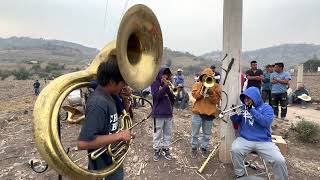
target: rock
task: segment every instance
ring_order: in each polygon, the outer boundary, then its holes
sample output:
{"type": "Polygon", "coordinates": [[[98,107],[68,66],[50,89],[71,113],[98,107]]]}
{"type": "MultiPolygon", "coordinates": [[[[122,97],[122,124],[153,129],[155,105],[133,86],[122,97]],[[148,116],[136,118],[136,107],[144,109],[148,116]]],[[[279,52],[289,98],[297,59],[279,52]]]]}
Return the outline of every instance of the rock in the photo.
{"type": "Polygon", "coordinates": [[[150,157],[146,155],[144,158],[145,163],[146,162],[149,162],[150,161],[150,157]]]}
{"type": "Polygon", "coordinates": [[[125,168],[125,172],[130,172],[131,171],[131,167],[127,166],[125,168]]]}
{"type": "Polygon", "coordinates": [[[272,129],[277,129],[278,127],[278,125],[277,124],[273,124],[272,127],[272,129]]]}
{"type": "Polygon", "coordinates": [[[138,156],[135,155],[132,160],[133,164],[134,163],[138,162],[139,159],[138,156]]]}
{"type": "Polygon", "coordinates": [[[25,163],[14,163],[13,165],[14,167],[19,166],[25,163]]]}
{"type": "Polygon", "coordinates": [[[168,163],[165,162],[163,165],[163,168],[168,167],[168,163]]]}
{"type": "Polygon", "coordinates": [[[24,110],[23,114],[24,112],[24,114],[28,114],[28,110],[24,110]]]}
{"type": "Polygon", "coordinates": [[[9,123],[5,120],[1,121],[0,122],[0,129],[4,129],[7,125],[9,123]]]}

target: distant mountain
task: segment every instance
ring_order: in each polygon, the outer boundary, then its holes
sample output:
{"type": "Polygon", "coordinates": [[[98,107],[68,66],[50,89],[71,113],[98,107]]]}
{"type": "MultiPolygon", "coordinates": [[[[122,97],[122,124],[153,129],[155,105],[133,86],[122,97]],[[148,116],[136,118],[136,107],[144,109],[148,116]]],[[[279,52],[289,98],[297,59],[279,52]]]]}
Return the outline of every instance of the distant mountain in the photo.
{"type": "MultiPolygon", "coordinates": [[[[10,66],[10,69],[16,69],[27,64],[32,64],[37,63],[41,64],[54,63],[70,65],[65,68],[72,67],[72,68],[79,67],[83,67],[90,63],[92,59],[96,56],[99,51],[98,49],[88,47],[78,44],[65,41],[55,40],[49,40],[41,38],[39,39],[35,39],[27,37],[13,37],[9,38],[0,38],[0,65],[1,63],[0,69],[6,69],[10,66]]],[[[209,62],[202,57],[198,57],[188,52],[184,52],[176,51],[166,47],[164,47],[162,59],[162,65],[170,66],[174,72],[179,68],[186,70],[185,73],[189,73],[187,69],[193,69],[192,73],[196,69],[198,69],[211,64],[211,62],[209,62]]],[[[27,66],[31,67],[30,65],[27,66]]]]}
{"type": "MultiPolygon", "coordinates": [[[[0,38],[0,63],[7,63],[11,64],[24,63],[34,62],[45,63],[58,63],[74,65],[86,65],[96,56],[99,51],[98,49],[94,48],[87,47],[82,45],[70,42],[58,40],[49,40],[41,38],[37,39],[26,37],[12,37],[10,38],[0,38]]],[[[176,60],[179,59],[186,59],[190,61],[197,60],[196,56],[188,52],[183,52],[172,50],[169,48],[165,47],[163,53],[163,65],[167,64],[170,60],[172,66],[183,64],[183,60],[176,60]]]]}
{"type": "Polygon", "coordinates": [[[0,63],[26,63],[32,61],[37,61],[41,63],[45,62],[49,62],[69,64],[86,64],[92,60],[99,51],[95,48],[88,47],[78,44],[65,41],[55,40],[47,40],[42,38],[38,39],[35,39],[27,37],[12,37],[10,38],[0,38],[0,63]]]}
{"type": "MultiPolygon", "coordinates": [[[[299,64],[304,63],[315,55],[319,56],[320,58],[320,45],[310,44],[282,44],[282,45],[265,48],[257,49],[258,50],[247,51],[243,52],[242,57],[245,63],[249,63],[250,61],[255,60],[261,65],[260,67],[263,65],[270,64],[281,61],[284,62],[287,67],[290,67],[299,64]]],[[[214,52],[207,53],[202,55],[202,57],[206,59],[217,60],[222,57],[222,52],[220,51],[212,51],[214,52]]]]}

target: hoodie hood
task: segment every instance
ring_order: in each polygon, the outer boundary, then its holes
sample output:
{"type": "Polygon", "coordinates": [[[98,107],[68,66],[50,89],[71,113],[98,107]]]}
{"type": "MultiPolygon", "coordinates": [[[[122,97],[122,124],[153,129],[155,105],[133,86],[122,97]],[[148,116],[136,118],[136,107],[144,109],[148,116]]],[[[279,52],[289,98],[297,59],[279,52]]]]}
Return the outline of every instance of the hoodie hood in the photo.
{"type": "Polygon", "coordinates": [[[244,105],[244,97],[246,96],[250,98],[254,103],[253,106],[258,107],[262,105],[263,103],[264,105],[264,103],[261,97],[259,89],[255,87],[251,87],[247,89],[240,95],[240,99],[244,105]]]}
{"type": "Polygon", "coordinates": [[[206,75],[209,76],[213,76],[213,72],[212,69],[208,68],[205,68],[201,73],[199,77],[200,81],[202,77],[202,76],[206,75]]]}
{"type": "Polygon", "coordinates": [[[163,68],[160,68],[159,72],[156,78],[156,81],[161,82],[161,78],[163,74],[167,71],[171,74],[172,74],[169,68],[165,67],[161,67],[163,68]]]}

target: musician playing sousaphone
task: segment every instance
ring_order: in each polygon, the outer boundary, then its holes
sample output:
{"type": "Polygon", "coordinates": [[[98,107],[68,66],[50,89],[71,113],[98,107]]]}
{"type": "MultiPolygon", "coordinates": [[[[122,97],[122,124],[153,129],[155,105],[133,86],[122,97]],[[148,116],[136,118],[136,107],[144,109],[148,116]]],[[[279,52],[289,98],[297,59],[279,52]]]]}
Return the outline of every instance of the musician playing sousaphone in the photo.
{"type": "MultiPolygon", "coordinates": [[[[98,86],[88,100],[85,112],[85,120],[78,139],[78,146],[79,150],[88,150],[89,154],[95,149],[120,141],[127,141],[134,137],[128,130],[117,132],[118,128],[118,116],[116,103],[112,96],[117,96],[126,85],[125,81],[120,73],[115,56],[111,56],[109,60],[100,64],[97,74],[97,80],[98,86]]],[[[112,157],[106,153],[104,153],[95,160],[89,159],[88,170],[100,170],[111,164],[112,164],[112,157]]],[[[124,178],[122,165],[112,174],[107,179],[122,179],[124,178]]]]}
{"type": "Polygon", "coordinates": [[[205,68],[199,77],[199,81],[194,84],[192,88],[192,95],[195,99],[192,110],[193,113],[192,118],[192,138],[191,140],[192,150],[191,154],[192,158],[196,158],[198,147],[199,149],[199,135],[200,127],[202,128],[203,136],[201,144],[201,150],[203,158],[207,158],[208,154],[208,150],[210,138],[212,133],[213,120],[215,119],[215,115],[217,111],[217,105],[221,98],[221,91],[219,85],[215,83],[214,75],[213,71],[209,68],[205,68]]]}

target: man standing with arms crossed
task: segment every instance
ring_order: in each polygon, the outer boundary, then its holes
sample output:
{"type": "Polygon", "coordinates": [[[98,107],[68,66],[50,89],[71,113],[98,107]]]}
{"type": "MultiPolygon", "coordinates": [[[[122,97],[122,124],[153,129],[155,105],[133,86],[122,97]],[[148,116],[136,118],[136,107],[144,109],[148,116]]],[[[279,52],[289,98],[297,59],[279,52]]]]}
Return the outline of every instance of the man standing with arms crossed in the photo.
{"type": "Polygon", "coordinates": [[[251,61],[251,70],[250,68],[247,72],[246,70],[246,76],[248,80],[247,88],[252,87],[257,87],[260,91],[261,93],[261,86],[263,78],[263,71],[261,69],[257,69],[257,61],[251,61]]]}

